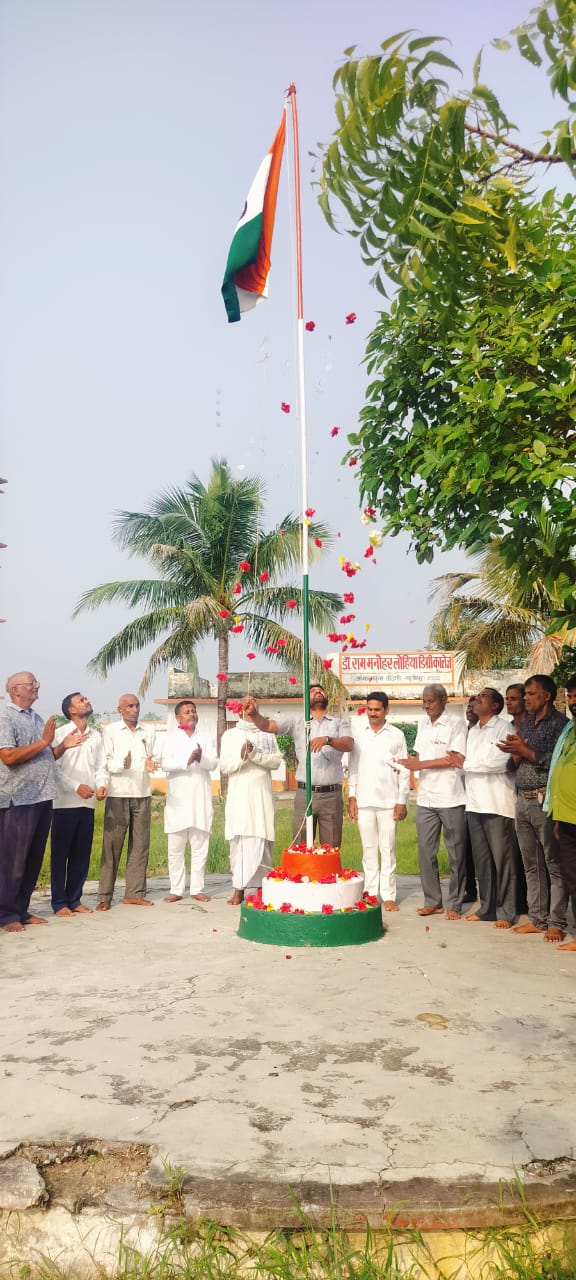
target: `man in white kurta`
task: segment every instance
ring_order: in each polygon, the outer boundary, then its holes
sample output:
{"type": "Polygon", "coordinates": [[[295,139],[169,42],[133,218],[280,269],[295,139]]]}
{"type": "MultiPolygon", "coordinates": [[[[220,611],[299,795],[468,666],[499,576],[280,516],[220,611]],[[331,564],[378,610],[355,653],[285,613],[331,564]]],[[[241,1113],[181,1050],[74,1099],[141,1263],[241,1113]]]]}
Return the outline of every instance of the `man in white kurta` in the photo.
{"type": "Polygon", "coordinates": [[[407,770],[396,763],[396,759],[407,757],[407,746],[403,732],[387,723],[388,697],[383,691],[375,691],[367,696],[365,720],[356,720],[353,726],[354,747],[349,759],[349,817],[358,822],[363,850],[364,890],[367,895],[379,895],[386,911],[396,911],[396,825],[406,818],[410,776],[407,770]]]}
{"type": "Polygon", "coordinates": [[[204,881],[213,811],[210,774],[217,764],[215,744],[197,731],[197,708],[192,700],[182,700],[175,707],[176,728],[167,734],[160,765],[167,774],[167,792],[164,819],[164,828],[167,835],[170,894],[163,900],[173,903],[182,899],[185,889],[185,848],[189,842],[191,855],[190,878],[190,896],[199,901],[209,901],[204,891],[204,881]]]}
{"type": "Polygon", "coordinates": [[[243,717],[234,728],[226,731],[222,738],[220,760],[220,771],[229,777],[225,819],[225,837],[230,843],[230,857],[233,881],[233,892],[229,905],[238,905],[242,902],[245,888],[258,888],[266,871],[271,867],[274,838],[274,812],[271,773],[281,765],[282,757],[274,735],[258,730],[251,718],[251,711],[244,710],[243,717]]]}

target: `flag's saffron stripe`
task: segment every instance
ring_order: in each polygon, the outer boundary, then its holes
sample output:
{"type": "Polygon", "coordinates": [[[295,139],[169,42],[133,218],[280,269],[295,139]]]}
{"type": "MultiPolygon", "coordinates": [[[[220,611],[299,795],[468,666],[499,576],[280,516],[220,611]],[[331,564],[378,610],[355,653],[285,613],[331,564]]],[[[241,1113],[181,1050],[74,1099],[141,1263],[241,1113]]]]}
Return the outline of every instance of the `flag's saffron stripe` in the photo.
{"type": "Polygon", "coordinates": [[[222,292],[229,322],[238,321],[242,313],[255,305],[267,292],[267,284],[271,262],[271,248],[280,172],[285,138],[286,123],[284,114],[271,148],[260,166],[249,192],[244,210],[235,231],[228,257],[222,288],[222,292]]]}

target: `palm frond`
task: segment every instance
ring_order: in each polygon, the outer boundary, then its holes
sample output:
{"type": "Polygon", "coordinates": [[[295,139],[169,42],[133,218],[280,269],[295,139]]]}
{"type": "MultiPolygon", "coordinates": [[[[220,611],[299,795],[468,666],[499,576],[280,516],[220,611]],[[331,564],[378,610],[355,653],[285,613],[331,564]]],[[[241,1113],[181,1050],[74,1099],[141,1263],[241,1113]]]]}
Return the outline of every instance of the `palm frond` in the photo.
{"type": "Polygon", "coordinates": [[[141,580],[110,582],[91,589],[84,593],[74,609],[73,618],[81,613],[99,608],[103,604],[121,601],[134,608],[147,608],[151,605],[160,608],[174,608],[183,607],[187,601],[186,591],[180,583],[166,581],[159,579],[145,579],[141,580]]]}
{"type": "Polygon", "coordinates": [[[88,665],[90,670],[104,678],[114,666],[153,643],[160,634],[177,624],[181,614],[179,609],[161,609],[134,619],[103,645],[88,665]]]}

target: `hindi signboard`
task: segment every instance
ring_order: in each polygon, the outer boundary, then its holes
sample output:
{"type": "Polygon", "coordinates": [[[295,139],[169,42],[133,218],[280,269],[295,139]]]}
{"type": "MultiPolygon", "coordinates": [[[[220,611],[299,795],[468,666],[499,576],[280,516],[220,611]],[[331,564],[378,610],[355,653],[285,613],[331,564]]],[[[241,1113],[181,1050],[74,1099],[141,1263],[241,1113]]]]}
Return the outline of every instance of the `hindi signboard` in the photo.
{"type": "Polygon", "coordinates": [[[339,655],[338,664],[338,676],[346,688],[358,688],[364,690],[371,686],[390,691],[390,686],[408,687],[408,696],[415,695],[428,684],[440,683],[450,691],[454,689],[454,651],[375,652],[371,653],[350,651],[339,655]]]}

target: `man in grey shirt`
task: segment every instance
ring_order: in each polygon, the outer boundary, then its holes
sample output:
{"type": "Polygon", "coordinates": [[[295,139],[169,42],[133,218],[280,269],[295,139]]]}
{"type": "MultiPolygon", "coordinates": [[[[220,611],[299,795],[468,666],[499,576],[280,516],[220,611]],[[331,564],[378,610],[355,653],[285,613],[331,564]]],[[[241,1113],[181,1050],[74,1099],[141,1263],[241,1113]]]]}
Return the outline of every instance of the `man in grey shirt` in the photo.
{"type": "MultiPolygon", "coordinates": [[[[352,751],[354,744],[349,721],[334,716],[327,712],[328,699],[321,685],[314,684],[310,686],[311,727],[310,734],[312,797],[312,808],[314,835],[318,832],[320,843],[339,848],[342,838],[343,814],[342,783],[342,754],[352,751]]],[[[298,761],[297,784],[293,815],[293,840],[306,841],[306,731],[303,716],[287,715],[272,719],[260,716],[254,698],[247,698],[244,703],[257,727],[263,731],[277,735],[287,734],[293,737],[298,761]]]]}
{"type": "Polygon", "coordinates": [[[38,696],[39,684],[31,672],[19,672],[7,678],[6,689],[11,701],[0,709],[0,927],[7,932],[22,932],[27,924],[47,923],[44,919],[29,914],[29,903],[41,867],[52,815],[52,803],[56,793],[55,761],[69,749],[81,745],[86,736],[74,729],[56,747],[52,747],[55,731],[55,719],[52,715],[46,723],[31,709],[38,696]]]}

